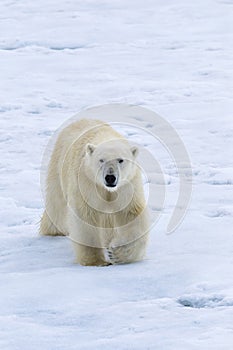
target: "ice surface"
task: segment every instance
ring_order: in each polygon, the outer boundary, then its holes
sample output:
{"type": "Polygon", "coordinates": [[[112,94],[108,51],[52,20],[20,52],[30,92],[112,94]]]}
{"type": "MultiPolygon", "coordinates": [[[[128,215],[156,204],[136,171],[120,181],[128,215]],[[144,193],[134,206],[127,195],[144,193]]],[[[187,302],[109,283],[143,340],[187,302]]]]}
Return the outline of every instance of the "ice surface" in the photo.
{"type": "MultiPolygon", "coordinates": [[[[184,1],[141,0],[61,1],[50,0],[30,1],[2,0],[0,4],[0,116],[1,120],[0,139],[0,231],[0,350],[73,350],[105,349],[136,350],[183,350],[202,349],[231,350],[233,343],[233,230],[233,195],[232,146],[233,128],[232,113],[233,49],[232,40],[233,18],[233,1],[227,0],[184,1]],[[136,139],[155,154],[164,172],[167,189],[167,197],[160,221],[153,229],[147,259],[140,263],[102,268],[83,267],[73,264],[74,257],[69,240],[62,237],[51,238],[38,236],[38,223],[43,210],[39,175],[43,151],[53,132],[67,119],[84,107],[111,102],[132,103],[150,108],[166,118],[177,131],[185,143],[193,164],[193,198],[184,222],[171,236],[164,235],[177,196],[178,180],[174,164],[162,147],[128,129],[129,139],[136,139]]],[[[157,179],[156,174],[150,173],[152,179],[157,179]]]]}

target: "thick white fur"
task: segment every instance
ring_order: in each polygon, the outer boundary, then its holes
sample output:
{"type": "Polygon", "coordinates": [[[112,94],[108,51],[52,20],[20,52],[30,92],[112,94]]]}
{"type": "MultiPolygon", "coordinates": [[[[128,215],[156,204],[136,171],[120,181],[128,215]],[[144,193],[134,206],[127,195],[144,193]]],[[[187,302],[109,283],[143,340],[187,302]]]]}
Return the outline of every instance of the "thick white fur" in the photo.
{"type": "Polygon", "coordinates": [[[126,139],[107,124],[96,120],[81,120],[70,125],[61,131],[56,142],[49,165],[47,180],[46,207],[41,221],[40,232],[44,235],[69,235],[73,242],[77,262],[83,265],[105,265],[131,262],[143,259],[148,239],[148,218],[143,189],[140,170],[135,161],[136,149],[131,147],[126,139]],[[119,182],[116,188],[107,188],[103,182],[103,173],[100,163],[100,157],[106,157],[119,170],[119,182]],[[116,163],[119,158],[129,159],[122,166],[116,163]]]}

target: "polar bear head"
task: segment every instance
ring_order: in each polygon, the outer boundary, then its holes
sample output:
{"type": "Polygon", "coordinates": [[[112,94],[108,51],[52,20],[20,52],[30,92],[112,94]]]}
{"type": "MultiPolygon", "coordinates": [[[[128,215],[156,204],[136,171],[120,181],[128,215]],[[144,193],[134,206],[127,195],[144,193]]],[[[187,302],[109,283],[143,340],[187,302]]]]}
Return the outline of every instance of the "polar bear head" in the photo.
{"type": "Polygon", "coordinates": [[[86,146],[85,167],[86,172],[86,176],[97,184],[105,188],[110,191],[114,191],[118,188],[124,184],[128,182],[134,177],[137,170],[138,166],[135,161],[138,153],[138,149],[136,146],[132,146],[125,140],[118,139],[104,142],[96,146],[92,144],[88,143],[86,146]]]}

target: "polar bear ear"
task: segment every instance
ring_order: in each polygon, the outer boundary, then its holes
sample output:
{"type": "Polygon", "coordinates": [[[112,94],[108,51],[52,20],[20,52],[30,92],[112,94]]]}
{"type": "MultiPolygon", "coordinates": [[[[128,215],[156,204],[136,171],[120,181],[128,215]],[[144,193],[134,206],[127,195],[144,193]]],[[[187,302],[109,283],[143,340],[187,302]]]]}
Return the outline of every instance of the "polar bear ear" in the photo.
{"type": "Polygon", "coordinates": [[[86,150],[87,154],[92,155],[95,149],[95,146],[92,144],[87,144],[86,146],[86,150]]]}
{"type": "Polygon", "coordinates": [[[131,147],[131,151],[134,158],[136,158],[139,152],[139,150],[136,146],[132,146],[134,147],[131,147]]]}

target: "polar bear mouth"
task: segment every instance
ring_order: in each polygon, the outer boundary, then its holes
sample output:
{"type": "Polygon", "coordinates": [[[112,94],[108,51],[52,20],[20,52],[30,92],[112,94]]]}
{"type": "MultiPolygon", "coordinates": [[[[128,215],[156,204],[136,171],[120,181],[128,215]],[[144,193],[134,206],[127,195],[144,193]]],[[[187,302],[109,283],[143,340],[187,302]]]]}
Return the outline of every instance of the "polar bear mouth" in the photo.
{"type": "Polygon", "coordinates": [[[115,175],[111,174],[110,176],[109,174],[105,176],[105,185],[108,187],[116,187],[117,183],[117,179],[115,175]]]}

